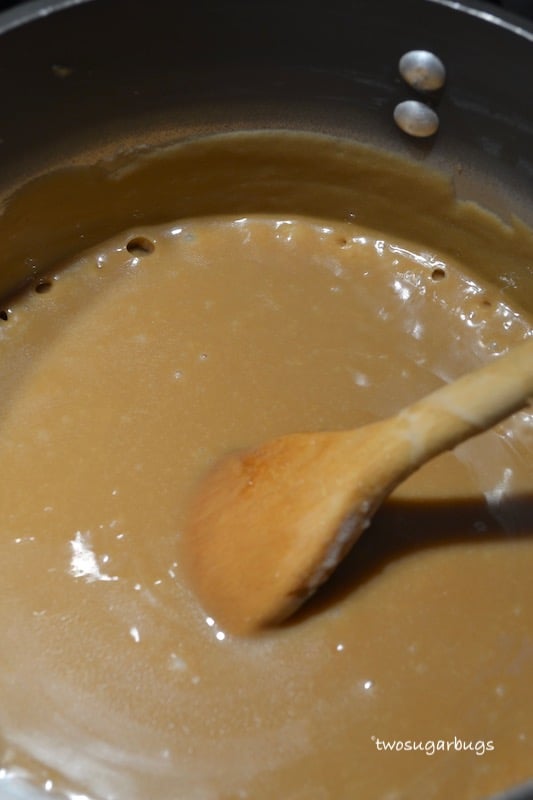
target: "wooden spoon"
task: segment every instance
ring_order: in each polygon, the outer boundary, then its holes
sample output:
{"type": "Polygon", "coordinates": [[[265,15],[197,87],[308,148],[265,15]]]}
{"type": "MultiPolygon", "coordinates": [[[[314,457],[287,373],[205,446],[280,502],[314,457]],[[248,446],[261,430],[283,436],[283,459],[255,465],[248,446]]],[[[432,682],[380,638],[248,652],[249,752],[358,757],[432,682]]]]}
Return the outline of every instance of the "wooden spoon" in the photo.
{"type": "Polygon", "coordinates": [[[390,418],[349,431],[293,434],[277,438],[245,453],[234,454],[221,461],[200,486],[191,506],[185,544],[185,561],[192,584],[204,606],[226,630],[241,634],[278,622],[289,616],[323,583],[368,525],[377,508],[396,486],[431,458],[492,426],[525,405],[529,396],[533,396],[533,337],[505,355],[439,389],[390,418]]]}

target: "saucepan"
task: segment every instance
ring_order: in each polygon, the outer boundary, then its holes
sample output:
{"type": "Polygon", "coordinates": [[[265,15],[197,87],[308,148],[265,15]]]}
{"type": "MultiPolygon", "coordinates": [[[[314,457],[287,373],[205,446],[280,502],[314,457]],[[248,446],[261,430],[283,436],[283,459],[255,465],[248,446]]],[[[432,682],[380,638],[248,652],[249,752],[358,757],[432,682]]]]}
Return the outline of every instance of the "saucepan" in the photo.
{"type": "MultiPolygon", "coordinates": [[[[239,131],[301,131],[361,142],[442,174],[460,200],[476,202],[506,222],[533,227],[533,24],[481,2],[442,0],[201,0],[185,3],[137,0],[32,0],[0,15],[0,190],[3,202],[0,218],[0,295],[4,297],[37,279],[55,263],[117,231],[183,213],[187,202],[162,185],[151,188],[143,206],[138,197],[105,193],[103,174],[116,157],[125,159],[196,138],[239,131]],[[420,66],[433,77],[428,85],[419,85],[415,74],[420,66]],[[399,67],[402,57],[414,52],[411,71],[399,67]],[[73,179],[54,180],[70,169],[73,179]]],[[[500,258],[477,265],[480,273],[526,311],[533,312],[533,261],[514,264],[500,258]]],[[[242,175],[227,170],[225,191],[194,212],[216,211],[224,196],[225,208],[239,208],[243,192],[242,175]]],[[[0,798],[53,797],[50,791],[38,793],[17,779],[0,781],[0,798]]],[[[500,800],[533,798],[532,784],[510,789],[500,800]]],[[[296,211],[322,211],[319,193],[296,211]]],[[[406,192],[405,201],[415,214],[417,201],[406,192]]]]}

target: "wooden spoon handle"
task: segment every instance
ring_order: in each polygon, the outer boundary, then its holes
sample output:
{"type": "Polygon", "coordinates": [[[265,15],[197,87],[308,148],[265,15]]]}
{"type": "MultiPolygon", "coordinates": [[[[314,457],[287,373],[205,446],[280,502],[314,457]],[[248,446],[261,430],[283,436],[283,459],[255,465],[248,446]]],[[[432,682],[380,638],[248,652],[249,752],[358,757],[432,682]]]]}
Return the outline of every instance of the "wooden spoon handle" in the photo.
{"type": "Polygon", "coordinates": [[[403,423],[413,447],[413,463],[422,463],[434,456],[455,446],[469,437],[487,429],[526,405],[529,398],[533,397],[533,337],[530,337],[505,355],[443,387],[404,409],[395,419],[403,423]]]}

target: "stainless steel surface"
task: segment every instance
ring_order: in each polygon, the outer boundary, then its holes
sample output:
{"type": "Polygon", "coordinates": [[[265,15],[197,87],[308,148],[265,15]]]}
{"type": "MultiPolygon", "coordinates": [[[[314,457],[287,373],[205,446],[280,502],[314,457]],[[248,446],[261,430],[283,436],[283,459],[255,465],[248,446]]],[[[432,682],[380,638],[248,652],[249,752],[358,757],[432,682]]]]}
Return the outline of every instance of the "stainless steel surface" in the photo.
{"type": "Polygon", "coordinates": [[[442,88],[445,82],[446,76],[446,71],[444,65],[438,56],[431,52],[424,50],[413,50],[404,54],[399,61],[399,71],[402,77],[411,88],[421,92],[429,92],[438,90],[442,88]]]}
{"type": "Polygon", "coordinates": [[[439,127],[439,119],[437,113],[425,103],[415,100],[406,100],[397,104],[394,110],[393,114],[395,122],[402,131],[411,136],[421,138],[426,138],[434,135],[437,131],[439,127]]]}

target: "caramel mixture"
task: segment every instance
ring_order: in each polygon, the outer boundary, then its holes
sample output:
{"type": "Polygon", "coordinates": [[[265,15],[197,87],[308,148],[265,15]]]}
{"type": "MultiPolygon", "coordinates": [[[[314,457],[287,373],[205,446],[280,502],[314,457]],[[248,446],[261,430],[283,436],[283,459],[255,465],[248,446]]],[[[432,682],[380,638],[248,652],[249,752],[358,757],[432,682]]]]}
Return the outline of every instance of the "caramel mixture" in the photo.
{"type": "Polygon", "coordinates": [[[251,639],[232,637],[202,610],[180,570],[181,534],[187,499],[198,478],[221,454],[289,431],[345,428],[379,419],[526,338],[532,325],[498,290],[478,282],[452,259],[348,222],[258,214],[245,217],[207,217],[130,230],[90,250],[17,299],[0,321],[2,458],[0,556],[0,722],[4,740],[2,779],[20,774],[53,795],[94,800],[234,800],[449,799],[477,800],[527,778],[533,745],[531,664],[533,619],[532,418],[530,409],[428,465],[395,492],[334,579],[291,623],[251,639]]]}

